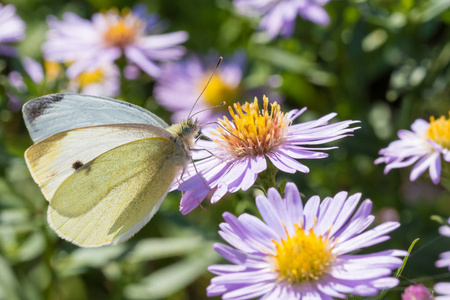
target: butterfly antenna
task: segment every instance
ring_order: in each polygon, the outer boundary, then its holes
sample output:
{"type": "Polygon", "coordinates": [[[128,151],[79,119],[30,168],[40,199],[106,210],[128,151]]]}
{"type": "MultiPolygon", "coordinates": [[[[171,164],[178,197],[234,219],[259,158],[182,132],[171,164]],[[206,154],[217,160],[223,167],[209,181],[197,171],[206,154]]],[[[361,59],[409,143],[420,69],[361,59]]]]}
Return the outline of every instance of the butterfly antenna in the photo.
{"type": "Polygon", "coordinates": [[[223,102],[217,105],[210,107],[206,108],[195,113],[191,116],[191,118],[198,114],[207,110],[216,108],[221,107],[226,105],[226,103],[224,100],[223,102]]]}
{"type": "Polygon", "coordinates": [[[215,74],[216,71],[220,65],[223,60],[223,57],[219,57],[219,59],[214,69],[205,86],[200,94],[196,100],[189,113],[188,118],[189,119],[191,118],[191,114],[195,106],[201,97],[208,86],[211,80],[215,74]]]}

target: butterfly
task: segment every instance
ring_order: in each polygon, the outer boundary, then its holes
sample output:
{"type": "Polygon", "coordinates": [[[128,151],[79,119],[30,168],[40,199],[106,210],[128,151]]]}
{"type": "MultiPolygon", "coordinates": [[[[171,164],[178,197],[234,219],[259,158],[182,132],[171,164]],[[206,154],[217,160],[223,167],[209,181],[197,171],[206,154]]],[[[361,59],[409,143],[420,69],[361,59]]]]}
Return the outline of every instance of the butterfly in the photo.
{"type": "Polygon", "coordinates": [[[189,118],[185,121],[170,126],[153,113],[130,103],[108,98],[76,94],[52,94],[29,101],[23,107],[24,122],[34,143],[25,153],[25,159],[33,179],[40,187],[44,196],[49,203],[47,216],[50,227],[62,238],[82,247],[93,247],[116,244],[127,240],[143,227],[155,214],[174,180],[191,160],[190,149],[199,130],[198,122],[189,118]]]}

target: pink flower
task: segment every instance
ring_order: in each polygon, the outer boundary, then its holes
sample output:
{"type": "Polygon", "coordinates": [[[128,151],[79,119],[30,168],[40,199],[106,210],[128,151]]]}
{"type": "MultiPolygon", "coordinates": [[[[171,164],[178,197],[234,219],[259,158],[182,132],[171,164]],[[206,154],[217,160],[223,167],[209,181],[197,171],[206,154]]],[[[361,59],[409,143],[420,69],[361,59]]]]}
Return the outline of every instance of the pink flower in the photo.
{"type": "Polygon", "coordinates": [[[412,285],[405,289],[404,293],[402,295],[402,300],[428,300],[433,299],[429,291],[426,287],[421,284],[416,284],[418,285],[412,285]]]}

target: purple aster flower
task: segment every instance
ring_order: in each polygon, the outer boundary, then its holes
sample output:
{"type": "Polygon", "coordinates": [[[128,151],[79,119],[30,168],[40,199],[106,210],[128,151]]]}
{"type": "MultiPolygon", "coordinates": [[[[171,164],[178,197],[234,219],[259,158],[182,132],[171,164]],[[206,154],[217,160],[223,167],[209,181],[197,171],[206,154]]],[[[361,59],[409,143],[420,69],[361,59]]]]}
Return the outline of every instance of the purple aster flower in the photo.
{"type": "Polygon", "coordinates": [[[289,173],[301,172],[308,173],[310,169],[297,159],[319,159],[329,156],[320,150],[329,150],[337,147],[318,148],[314,146],[346,137],[357,128],[348,128],[359,121],[345,121],[329,124],[327,122],[337,115],[333,112],[317,120],[292,125],[292,122],[307,109],[293,110],[285,114],[281,112],[281,108],[276,102],[271,104],[270,111],[268,98],[264,97],[263,110],[259,110],[257,99],[252,104],[246,103],[244,105],[234,104],[235,113],[230,106],[231,121],[227,118],[219,119],[220,126],[215,129],[206,129],[201,132],[204,136],[209,137],[212,141],[199,140],[195,147],[202,150],[192,152],[195,160],[195,169],[191,164],[186,173],[193,176],[181,183],[177,189],[185,192],[182,197],[180,207],[182,213],[187,214],[200,204],[209,192],[213,191],[211,202],[215,203],[223,197],[226,193],[249,189],[255,182],[259,173],[267,169],[267,160],[278,170],[289,173]]]}
{"type": "Polygon", "coordinates": [[[25,35],[25,24],[21,18],[16,14],[16,8],[12,5],[4,5],[0,2],[0,54],[11,56],[14,56],[16,53],[15,48],[9,45],[5,45],[5,43],[17,42],[23,40],[25,35]]]}
{"type": "MultiPolygon", "coordinates": [[[[155,99],[168,110],[173,112],[172,119],[173,122],[179,122],[188,115],[196,100],[208,81],[212,73],[213,59],[204,64],[197,56],[192,56],[182,62],[166,64],[163,68],[161,75],[158,79],[154,91],[155,99]]],[[[243,71],[245,64],[245,58],[243,54],[238,53],[229,60],[226,60],[216,72],[200,100],[196,105],[196,110],[200,111],[212,106],[216,106],[223,102],[229,105],[236,102],[241,93],[241,82],[243,75],[243,71]]],[[[210,109],[204,111],[201,115],[201,121],[208,121],[224,115],[224,109],[210,109]]]]}
{"type": "Polygon", "coordinates": [[[450,282],[442,282],[434,285],[434,291],[440,295],[436,295],[434,299],[437,300],[450,300],[450,282]]]}
{"type": "MultiPolygon", "coordinates": [[[[117,96],[120,91],[120,72],[117,66],[113,64],[104,64],[91,71],[84,71],[75,78],[70,80],[69,84],[63,87],[59,86],[58,89],[68,92],[79,92],[87,94],[111,97],[117,96]]],[[[22,64],[26,74],[34,84],[41,85],[45,83],[47,88],[52,89],[56,81],[63,73],[63,69],[60,63],[45,61],[43,65],[29,57],[24,57],[22,64]]],[[[8,76],[9,83],[20,93],[27,92],[29,88],[25,83],[21,74],[16,71],[12,71],[8,76]]]]}
{"type": "Polygon", "coordinates": [[[426,287],[421,284],[416,284],[418,285],[412,285],[405,289],[404,293],[402,295],[402,300],[428,300],[433,299],[433,298],[429,291],[426,287]]]}
{"type": "Polygon", "coordinates": [[[346,298],[346,294],[369,296],[377,295],[380,290],[392,288],[398,284],[398,279],[390,276],[391,272],[402,265],[400,257],[408,255],[407,251],[397,250],[389,250],[368,254],[352,254],[352,252],[380,243],[389,239],[388,233],[399,227],[399,222],[387,222],[365,232],[374,220],[374,216],[370,215],[372,203],[368,198],[356,209],[362,194],[355,194],[348,197],[348,192],[340,192],[332,198],[328,197],[321,202],[318,196],[311,197],[304,206],[296,186],[292,182],[286,185],[284,200],[274,188],[270,188],[267,196],[258,196],[255,202],[264,221],[246,213],[238,217],[226,212],[222,215],[226,222],[220,225],[219,235],[233,247],[219,243],[214,245],[214,249],[232,264],[228,265],[212,265],[207,269],[218,276],[212,279],[207,291],[208,296],[223,295],[221,299],[281,299],[285,300],[304,299],[321,299],[346,298]]]}
{"type": "MultiPolygon", "coordinates": [[[[37,61],[29,57],[24,57],[22,60],[22,65],[26,75],[30,78],[32,83],[37,84],[43,84],[45,78],[47,84],[52,83],[63,74],[63,69],[60,64],[55,62],[45,61],[43,65],[37,61]]],[[[8,76],[9,83],[19,91],[24,92],[28,90],[28,87],[26,86],[22,76],[18,71],[12,71],[8,76]]]]}
{"type": "MultiPolygon", "coordinates": [[[[21,73],[17,71],[13,71],[8,74],[8,84],[15,89],[8,89],[7,94],[9,99],[8,106],[10,110],[15,112],[20,110],[22,106],[22,101],[21,103],[20,98],[14,94],[22,94],[28,92],[29,86],[25,82],[23,77],[21,73]]],[[[28,83],[39,85],[43,83],[44,79],[44,68],[40,63],[29,57],[24,57],[22,60],[22,65],[26,75],[32,80],[28,83]]]]}
{"type": "Polygon", "coordinates": [[[329,2],[329,0],[234,0],[234,4],[241,14],[249,16],[262,16],[259,26],[261,30],[265,31],[270,38],[274,38],[278,35],[287,36],[291,36],[295,28],[295,20],[298,15],[304,19],[308,20],[323,26],[328,25],[330,21],[329,16],[322,6],[329,2]]]}
{"type": "Polygon", "coordinates": [[[90,71],[106,63],[111,63],[123,54],[129,62],[135,64],[145,72],[154,77],[160,76],[160,68],[154,61],[167,61],[180,58],[185,52],[184,47],[178,45],[188,40],[188,34],[183,31],[164,34],[147,35],[147,18],[141,20],[142,12],[136,12],[123,10],[121,14],[116,10],[110,10],[104,13],[98,13],[93,16],[91,21],[83,19],[73,13],[65,13],[61,22],[53,16],[48,17],[48,22],[50,29],[47,35],[47,40],[43,46],[44,57],[48,60],[63,62],[74,62],[67,70],[68,77],[74,78],[84,71],[90,71]]]}
{"type": "Polygon", "coordinates": [[[430,124],[422,119],[417,119],[411,126],[412,131],[406,130],[400,130],[398,133],[399,140],[394,141],[386,148],[380,150],[379,154],[383,156],[375,160],[375,164],[386,163],[384,174],[388,173],[391,169],[406,167],[416,163],[412,169],[409,180],[414,181],[424,172],[428,169],[431,178],[434,184],[440,183],[441,165],[441,155],[445,161],[450,162],[450,121],[442,115],[437,121],[434,117],[430,117],[430,124]]]}
{"type": "MultiPolygon", "coordinates": [[[[435,292],[441,294],[441,295],[434,298],[437,300],[450,300],[450,282],[440,282],[442,283],[437,283],[434,287],[435,292]]],[[[440,258],[436,263],[436,267],[440,268],[443,267],[447,267],[450,272],[450,251],[445,252],[440,254],[440,258]]],[[[441,235],[448,237],[450,237],[450,226],[448,225],[444,225],[439,228],[439,231],[441,235]]],[[[450,217],[447,221],[449,225],[450,223],[450,217]]]]}

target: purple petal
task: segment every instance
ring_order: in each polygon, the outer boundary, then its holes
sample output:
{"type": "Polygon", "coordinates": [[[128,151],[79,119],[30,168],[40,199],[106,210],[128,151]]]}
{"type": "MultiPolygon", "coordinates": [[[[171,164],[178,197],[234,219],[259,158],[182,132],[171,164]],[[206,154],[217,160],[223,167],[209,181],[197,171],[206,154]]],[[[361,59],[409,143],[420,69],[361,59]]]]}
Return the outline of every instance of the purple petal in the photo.
{"type": "Polygon", "coordinates": [[[129,46],[125,50],[125,54],[128,59],[132,62],[134,63],[145,72],[151,76],[154,77],[158,77],[160,74],[160,67],[157,66],[153,61],[149,60],[143,52],[139,49],[138,48],[129,46]]]}

